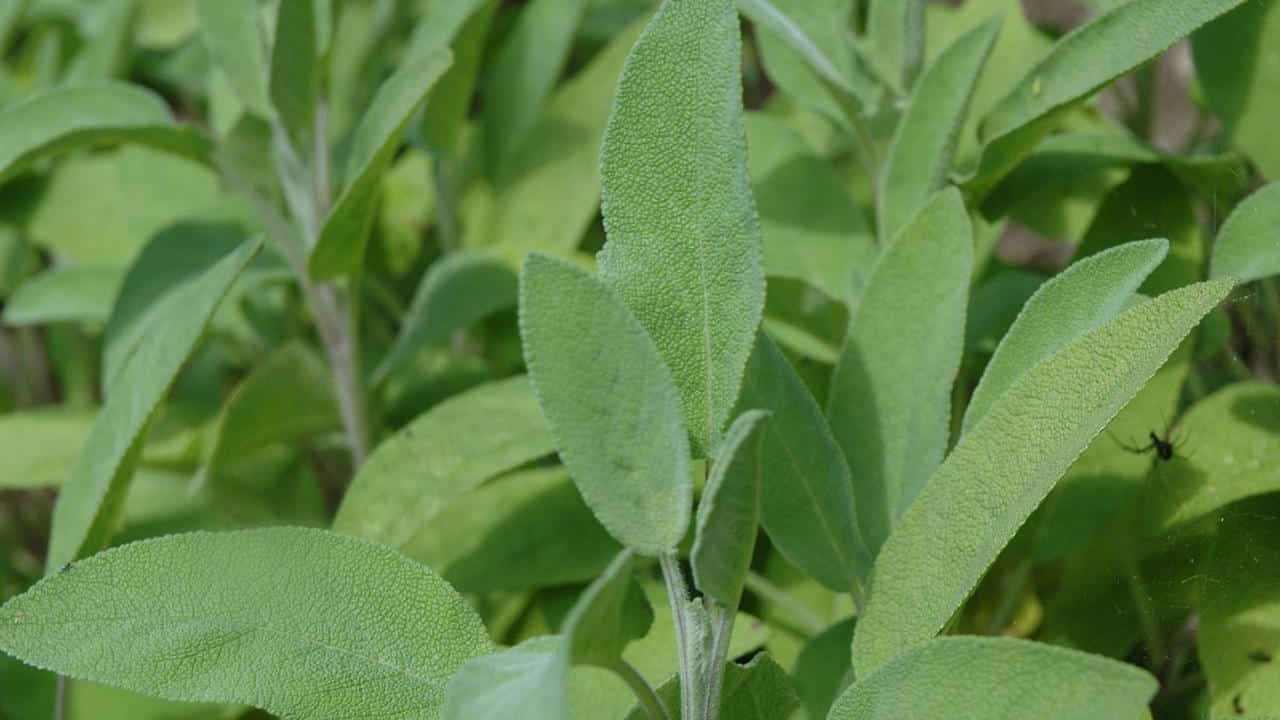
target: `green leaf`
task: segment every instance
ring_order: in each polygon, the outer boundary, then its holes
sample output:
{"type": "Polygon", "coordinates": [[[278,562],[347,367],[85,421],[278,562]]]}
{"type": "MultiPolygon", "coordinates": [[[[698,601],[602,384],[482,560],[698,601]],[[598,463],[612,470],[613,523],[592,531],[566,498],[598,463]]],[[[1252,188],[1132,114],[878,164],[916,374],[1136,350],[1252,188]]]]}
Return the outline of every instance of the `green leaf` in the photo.
{"type": "Polygon", "coordinates": [[[681,421],[679,399],[670,373],[643,327],[605,284],[576,267],[533,253],[526,261],[521,277],[520,322],[526,361],[542,409],[555,436],[560,455],[584,498],[610,533],[625,545],[650,556],[674,550],[688,530],[692,500],[687,434],[681,421]]]}
{"type": "Polygon", "coordinates": [[[1232,277],[1242,283],[1280,274],[1280,239],[1275,232],[1280,219],[1280,183],[1271,183],[1256,191],[1236,207],[1221,228],[1214,244],[1210,272],[1211,278],[1232,277]]]}
{"type": "Polygon", "coordinates": [[[993,405],[1020,377],[1076,339],[1111,320],[1131,303],[1139,287],[1168,254],[1169,242],[1163,239],[1153,239],[1121,245],[1072,264],[1068,269],[1043,284],[1027,302],[998,346],[972,396],[964,417],[964,432],[971,430],[993,405]]]}
{"type": "Polygon", "coordinates": [[[6,302],[4,310],[4,322],[11,326],[22,326],[64,322],[105,323],[125,274],[119,268],[75,265],[48,270],[30,278],[20,286],[6,302]]]}
{"type": "MultiPolygon", "coordinates": [[[[460,11],[446,11],[465,21],[447,36],[437,36],[438,47],[453,46],[454,62],[431,92],[427,104],[432,110],[422,116],[421,134],[428,147],[447,160],[460,153],[468,116],[472,107],[475,88],[493,20],[499,4],[496,0],[463,0],[463,2],[432,4],[422,23],[436,22],[436,7],[455,4],[467,7],[460,11]]],[[[414,47],[422,47],[419,35],[414,42],[414,47]]]]}
{"type": "Polygon", "coordinates": [[[204,43],[214,64],[221,69],[240,100],[250,111],[263,118],[271,118],[273,114],[268,82],[267,46],[259,20],[259,3],[255,0],[196,0],[200,27],[204,43]]]}
{"type": "Polygon", "coordinates": [[[771,418],[762,429],[761,461],[763,465],[762,523],[772,542],[787,559],[826,586],[838,592],[849,592],[867,577],[872,562],[857,523],[852,477],[819,407],[798,375],[770,338],[761,332],[748,364],[739,408],[769,410],[771,418]]]}
{"type": "Polygon", "coordinates": [[[356,475],[333,522],[335,531],[356,535],[397,548],[407,544],[453,501],[488,479],[551,453],[555,449],[528,379],[523,376],[485,385],[451,398],[421,416],[377,447],[356,475]]]}
{"type": "Polygon", "coordinates": [[[851,618],[832,625],[807,643],[797,659],[793,674],[797,694],[810,718],[817,720],[827,717],[833,703],[849,685],[853,675],[851,663],[851,644],[856,621],[851,618]]]}
{"type": "MultiPolygon", "coordinates": [[[[791,679],[783,668],[767,654],[761,653],[752,658],[745,666],[730,662],[726,667],[721,703],[721,716],[727,720],[788,720],[799,707],[791,679]]],[[[668,708],[680,708],[681,688],[677,679],[672,679],[658,688],[658,695],[668,708]]],[[[651,720],[642,707],[635,707],[624,720],[651,720]]]]}
{"type": "Polygon", "coordinates": [[[106,546],[141,446],[141,439],[155,411],[201,337],[209,319],[237,277],[261,247],[260,242],[250,242],[226,257],[197,279],[169,294],[153,311],[147,326],[152,330],[127,359],[118,381],[126,391],[111,393],[93,425],[74,472],[60,494],[54,512],[47,568],[52,570],[106,546]]]}
{"type": "Polygon", "coordinates": [[[59,409],[44,409],[0,415],[0,437],[6,441],[0,452],[0,489],[60,487],[71,474],[77,457],[85,443],[93,423],[93,415],[59,409]]]}
{"type": "Polygon", "coordinates": [[[925,43],[924,13],[926,3],[922,0],[869,0],[867,14],[867,54],[882,68],[882,73],[897,90],[903,94],[910,90],[923,62],[925,43]]]}
{"type": "Polygon", "coordinates": [[[498,178],[505,169],[509,159],[528,137],[568,60],[577,28],[585,12],[587,0],[535,0],[521,10],[515,25],[494,59],[485,91],[486,108],[482,116],[487,164],[491,175],[498,178]]]}
{"type": "Polygon", "coordinates": [[[163,99],[141,87],[119,83],[108,83],[100,85],[65,87],[49,91],[4,109],[0,114],[0,180],[11,178],[38,160],[55,154],[87,146],[127,143],[141,144],[206,163],[212,151],[212,142],[197,130],[175,124],[163,99]]]}
{"type": "Polygon", "coordinates": [[[988,112],[982,121],[981,134],[986,143],[984,166],[973,189],[981,195],[1031,151],[1048,126],[1045,122],[1053,112],[1085,98],[1108,83],[1164,51],[1197,28],[1242,3],[1246,0],[1134,0],[1118,7],[1071,32],[1056,43],[1048,55],[1030,69],[1014,89],[988,112]]]}
{"type": "Polygon", "coordinates": [[[874,588],[854,639],[854,667],[867,674],[902,652],[929,639],[942,629],[1013,535],[1085,447],[1149,379],[1202,317],[1227,295],[1233,283],[1218,280],[1176,290],[1131,309],[1104,326],[1085,335],[1021,376],[959,443],[903,517],[876,560],[874,588]]]}
{"type": "Polygon", "coordinates": [[[565,696],[566,668],[563,637],[557,636],[543,636],[528,640],[515,647],[472,660],[464,665],[449,682],[444,706],[441,716],[442,720],[501,720],[518,717],[528,720],[564,720],[568,717],[565,696]]]}
{"type": "Polygon", "coordinates": [[[388,718],[438,718],[446,681],[466,660],[490,649],[485,629],[466,601],[430,570],[383,547],[323,531],[285,528],[213,534],[197,533],[145,541],[110,550],[54,574],[0,609],[0,647],[25,661],[73,677],[106,683],[171,700],[228,702],[251,705],[285,717],[339,717],[353,710],[388,718]]]}
{"type": "Polygon", "coordinates": [[[731,425],[709,474],[698,510],[696,539],[690,556],[696,585],[701,592],[725,608],[737,608],[752,558],[760,522],[763,466],[760,458],[761,429],[768,415],[759,411],[750,411],[743,414],[731,425]]]}
{"type": "Polygon", "coordinates": [[[764,282],[760,259],[760,235],[748,179],[742,109],[741,38],[738,16],[732,0],[666,1],[633,49],[624,70],[602,151],[603,209],[608,241],[599,259],[601,277],[614,288],[655,341],[663,359],[672,368],[695,451],[706,455],[714,449],[737,398],[744,368],[763,312],[764,282]]]}
{"type": "MultiPolygon", "coordinates": [[[[1000,25],[997,19],[985,23],[957,39],[930,65],[917,86],[895,132],[881,176],[879,199],[880,238],[886,243],[894,238],[927,203],[930,197],[946,185],[954,154],[978,79],[997,37],[1000,25]]],[[[871,7],[918,5],[922,13],[922,3],[900,2],[882,2],[871,7]]]]}
{"type": "Polygon", "coordinates": [[[403,546],[403,553],[435,569],[460,592],[479,593],[524,591],[590,581],[601,573],[621,548],[593,516],[563,467],[512,472],[450,502],[447,512],[438,513],[403,546]]]}
{"type": "Polygon", "coordinates": [[[321,69],[316,0],[281,0],[277,12],[275,41],[272,48],[269,90],[273,104],[298,151],[310,157],[321,79],[321,69]]]}
{"type": "Polygon", "coordinates": [[[75,58],[68,70],[66,82],[70,84],[84,84],[108,80],[120,71],[128,51],[135,10],[135,0],[110,0],[100,4],[95,20],[95,29],[75,58]]]}
{"type": "Polygon", "coordinates": [[[573,665],[590,665],[607,669],[615,667],[626,647],[634,641],[644,637],[652,627],[654,614],[640,587],[633,578],[634,556],[630,550],[624,550],[595,582],[583,593],[566,619],[563,628],[569,662],[573,665]]]}
{"type": "Polygon", "coordinates": [[[872,673],[861,672],[862,679],[837,700],[827,720],[879,720],[960,716],[977,720],[999,720],[1016,717],[1033,717],[1048,720],[1084,720],[1088,718],[1137,718],[1157,691],[1156,679],[1137,667],[1104,658],[1032,642],[1005,638],[949,637],[934,640],[904,654],[872,673]]]}
{"type": "Polygon", "coordinates": [[[422,52],[410,55],[393,75],[380,86],[352,139],[342,191],[325,221],[309,260],[309,271],[315,279],[327,279],[354,272],[361,263],[383,174],[391,163],[405,130],[416,111],[423,105],[431,88],[450,66],[452,59],[448,50],[422,52]]]}
{"type": "Polygon", "coordinates": [[[914,500],[944,457],[949,437],[951,391],[963,351],[964,325],[973,261],[972,227],[959,192],[953,188],[936,195],[878,257],[867,287],[855,311],[832,380],[827,409],[828,421],[852,472],[859,524],[872,556],[876,554],[900,516],[914,500]]]}

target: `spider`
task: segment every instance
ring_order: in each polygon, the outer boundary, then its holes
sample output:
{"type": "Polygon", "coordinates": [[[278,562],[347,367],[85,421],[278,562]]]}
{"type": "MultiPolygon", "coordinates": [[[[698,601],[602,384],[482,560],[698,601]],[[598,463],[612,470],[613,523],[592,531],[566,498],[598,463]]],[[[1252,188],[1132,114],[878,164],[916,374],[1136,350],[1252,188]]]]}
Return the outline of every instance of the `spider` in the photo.
{"type": "Polygon", "coordinates": [[[1167,428],[1163,437],[1154,431],[1149,432],[1150,443],[1140,447],[1130,443],[1126,443],[1111,435],[1113,441],[1126,451],[1135,454],[1145,454],[1154,452],[1159,461],[1171,461],[1175,455],[1179,445],[1183,444],[1185,438],[1174,437],[1167,428]]]}

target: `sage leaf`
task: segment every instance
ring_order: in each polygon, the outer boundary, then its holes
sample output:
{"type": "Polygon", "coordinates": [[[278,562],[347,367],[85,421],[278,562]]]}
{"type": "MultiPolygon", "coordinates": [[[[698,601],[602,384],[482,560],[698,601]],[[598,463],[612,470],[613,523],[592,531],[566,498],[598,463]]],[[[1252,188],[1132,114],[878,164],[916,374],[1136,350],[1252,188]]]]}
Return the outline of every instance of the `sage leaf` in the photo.
{"type": "Polygon", "coordinates": [[[690,558],[696,584],[699,590],[725,608],[737,608],[752,558],[760,520],[763,466],[760,455],[761,428],[767,420],[767,413],[751,411],[740,416],[730,427],[711,470],[698,508],[696,537],[690,558]]]}
{"type": "Polygon", "coordinates": [[[793,675],[797,693],[810,718],[825,718],[836,700],[853,681],[853,670],[851,664],[851,644],[856,620],[852,618],[834,624],[808,641],[797,658],[793,675]]]}
{"type": "Polygon", "coordinates": [[[569,717],[565,686],[568,669],[565,664],[564,643],[562,636],[542,636],[530,639],[514,647],[468,661],[449,681],[444,707],[441,716],[442,720],[503,720],[519,716],[528,720],[565,720],[569,717]]]}
{"type": "Polygon", "coordinates": [[[1049,720],[1084,720],[1088,718],[1138,718],[1157,690],[1156,680],[1147,672],[1118,661],[1043,644],[1009,638],[942,637],[905,653],[872,673],[860,672],[861,679],[835,702],[827,720],[880,720],[961,716],[975,720],[1001,720],[1014,717],[1034,717],[1049,720]]]}
{"type": "MultiPolygon", "coordinates": [[[[735,720],[788,720],[799,707],[791,677],[769,654],[761,653],[752,658],[745,666],[730,662],[726,667],[720,709],[722,718],[735,720]]],[[[677,679],[672,679],[657,689],[658,695],[667,708],[680,708],[681,688],[677,679]]],[[[644,708],[636,706],[624,720],[650,720],[644,708]]]]}
{"type": "Polygon", "coordinates": [[[1211,278],[1232,277],[1242,283],[1280,274],[1280,238],[1275,230],[1280,219],[1280,183],[1271,183],[1256,191],[1237,206],[1224,223],[1213,246],[1210,270],[1211,278]]]}
{"type": "Polygon", "coordinates": [[[0,648],[27,662],[77,678],[100,682],[171,700],[247,704],[286,717],[339,717],[356,707],[385,718],[438,718],[447,680],[467,660],[490,650],[486,629],[464,599],[427,568],[384,547],[318,530],[282,528],[221,533],[192,533],[139,542],[104,552],[52,575],[0,609],[0,648]]]}
{"type": "Polygon", "coordinates": [[[39,409],[0,415],[0,438],[5,439],[0,454],[0,488],[9,489],[60,487],[71,475],[77,458],[90,432],[94,418],[92,414],[61,409],[39,409]]]}
{"type": "Polygon", "coordinates": [[[714,448],[734,406],[764,304],[764,280],[760,257],[760,233],[749,184],[743,122],[740,24],[733,0],[684,1],[666,0],[634,48],[624,69],[602,150],[603,210],[608,241],[599,258],[601,276],[619,295],[653,339],[674,377],[695,451],[706,455],[714,448]]]}
{"type": "Polygon", "coordinates": [[[254,0],[197,0],[196,6],[199,14],[199,24],[205,45],[213,61],[223,72],[228,82],[247,109],[262,118],[267,119],[274,115],[269,90],[266,48],[267,44],[259,20],[259,4],[254,0]]]}
{"type": "Polygon", "coordinates": [[[4,322],[11,326],[24,326],[63,322],[104,323],[123,280],[123,273],[119,268],[111,267],[75,265],[48,270],[27,280],[6,300],[4,311],[4,322]]]}
{"type": "Polygon", "coordinates": [[[866,54],[881,66],[882,73],[892,86],[902,94],[906,94],[911,88],[923,62],[925,43],[925,0],[869,0],[867,12],[867,24],[866,37],[868,46],[866,54]]]}
{"type": "Polygon", "coordinates": [[[640,587],[633,578],[634,556],[631,551],[623,550],[605,571],[581,596],[565,621],[563,629],[569,661],[572,665],[589,665],[609,669],[615,667],[627,646],[648,634],[654,620],[653,611],[640,587]]]}
{"type": "Polygon", "coordinates": [[[139,343],[124,365],[118,382],[129,391],[111,393],[94,423],[74,471],[58,497],[53,516],[53,526],[46,566],[50,571],[106,546],[140,450],[144,433],[156,409],[203,334],[206,325],[232,284],[261,247],[260,240],[242,245],[195,280],[170,293],[152,312],[148,325],[154,331],[139,343]]]}
{"type": "Polygon", "coordinates": [[[675,384],[652,339],[623,303],[603,282],[567,263],[531,253],[521,275],[520,323],[526,362],[540,404],[555,437],[560,456],[585,499],[605,527],[620,542],[648,556],[673,551],[688,531],[692,500],[688,445],[675,384]]]}
{"type": "Polygon", "coordinates": [[[311,152],[321,80],[321,68],[318,32],[317,0],[281,0],[277,12],[275,41],[272,48],[269,90],[273,104],[297,151],[309,157],[311,152]]]}
{"type": "Polygon", "coordinates": [[[1216,280],[1172,291],[1124,312],[1109,323],[1081,337],[1021,376],[959,443],[901,519],[876,561],[872,593],[854,637],[854,667],[864,675],[939,632],[1021,525],[1087,445],[1150,378],[1203,316],[1225,297],[1234,284],[1216,280]]]}
{"type": "Polygon", "coordinates": [[[936,195],[879,256],[854,314],[831,383],[827,411],[831,429],[847,460],[852,476],[860,529],[874,557],[898,519],[923,488],[945,455],[949,435],[951,391],[963,351],[964,327],[973,262],[972,227],[959,192],[953,188],[936,195]]]}

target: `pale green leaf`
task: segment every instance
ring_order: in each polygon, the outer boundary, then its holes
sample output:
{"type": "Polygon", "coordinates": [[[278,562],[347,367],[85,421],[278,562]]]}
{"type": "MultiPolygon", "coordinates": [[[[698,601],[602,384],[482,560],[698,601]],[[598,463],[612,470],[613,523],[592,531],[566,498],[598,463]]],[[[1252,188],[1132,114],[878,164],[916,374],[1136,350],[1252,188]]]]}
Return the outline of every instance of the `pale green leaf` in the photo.
{"type": "Polygon", "coordinates": [[[78,457],[93,424],[93,415],[59,409],[45,409],[0,415],[0,438],[4,438],[4,446],[0,453],[0,489],[25,488],[59,487],[70,477],[78,457]]]}
{"type": "Polygon", "coordinates": [[[1158,369],[1187,334],[1233,288],[1230,281],[1217,281],[1175,290],[1129,310],[1111,322],[1079,338],[1023,375],[963,438],[906,513],[878,557],[874,571],[875,583],[865,614],[860,619],[854,642],[854,666],[866,674],[913,646],[923,643],[942,629],[1010,539],[1078,455],[1158,369]]]}
{"type": "Polygon", "coordinates": [[[394,157],[404,132],[415,113],[424,103],[428,93],[452,62],[450,52],[442,50],[419,53],[406,58],[398,70],[381,85],[354,134],[349,152],[343,190],[326,218],[309,261],[310,273],[318,280],[352,273],[361,264],[382,177],[394,157]]]}
{"type": "Polygon", "coordinates": [[[862,679],[836,701],[827,720],[898,720],[951,717],[973,720],[1004,720],[1008,718],[1039,718],[1045,720],[1093,720],[1097,718],[1138,718],[1158,688],[1155,678],[1136,667],[1102,657],[1012,638],[949,637],[937,639],[906,653],[872,673],[861,672],[862,679]]]}
{"type": "Polygon", "coordinates": [[[882,73],[900,93],[905,94],[911,89],[916,76],[922,65],[925,47],[925,26],[924,17],[926,2],[922,0],[868,0],[866,37],[868,45],[867,54],[881,67],[882,73]]]}
{"type": "Polygon", "coordinates": [[[196,0],[200,27],[204,43],[214,64],[221,69],[242,103],[252,112],[263,118],[270,118],[273,114],[268,82],[267,44],[259,20],[259,3],[255,0],[196,0]]]}
{"type": "MultiPolygon", "coordinates": [[[[910,102],[897,127],[881,174],[878,198],[880,205],[878,217],[882,242],[889,242],[906,226],[932,195],[946,185],[957,145],[977,82],[999,32],[999,21],[992,19],[959,38],[931,64],[912,93],[910,102]]],[[[895,5],[902,7],[923,4],[897,1],[872,6],[895,5]]]]}
{"type": "Polygon", "coordinates": [[[517,717],[527,720],[567,720],[565,688],[567,670],[564,649],[564,639],[560,636],[541,636],[526,641],[515,647],[468,661],[449,681],[444,707],[441,716],[442,720],[504,720],[517,717]]]}
{"type": "Polygon", "coordinates": [[[697,513],[696,538],[690,557],[696,585],[701,592],[725,608],[737,609],[754,550],[760,521],[763,466],[761,459],[761,429],[769,416],[762,411],[749,411],[738,417],[728,430],[718,456],[712,465],[697,513]]]}
{"type": "Polygon", "coordinates": [[[733,0],[667,0],[634,47],[624,70],[602,151],[603,209],[608,241],[599,259],[601,277],[615,289],[653,339],[674,376],[696,453],[712,452],[736,402],[742,375],[764,308],[764,281],[760,258],[760,233],[749,184],[743,123],[740,24],[733,0]]]}
{"type": "Polygon", "coordinates": [[[690,520],[692,496],[687,435],[681,420],[679,400],[671,375],[649,335],[621,301],[602,281],[570,265],[535,253],[527,258],[521,277],[520,322],[526,361],[543,411],[556,438],[560,456],[590,507],[608,530],[625,545],[649,555],[672,551],[686,534],[690,520]]]}
{"type": "Polygon", "coordinates": [[[377,447],[356,475],[334,519],[334,529],[398,548],[406,545],[454,500],[490,478],[551,453],[555,448],[527,378],[518,377],[482,386],[453,397],[428,411],[377,447]]]}
{"type": "Polygon", "coordinates": [[[18,287],[5,303],[4,323],[11,326],[36,325],[61,322],[105,323],[125,274],[119,267],[77,266],[50,269],[32,277],[18,287]]]}
{"type": "Polygon", "coordinates": [[[92,145],[131,143],[144,145],[207,163],[212,150],[212,142],[199,131],[175,123],[163,99],[142,87],[118,83],[65,87],[34,96],[0,112],[0,180],[10,178],[36,161],[53,154],[92,145]]]}
{"type": "Polygon", "coordinates": [[[1280,183],[1272,183],[1256,191],[1236,207],[1221,228],[1214,244],[1210,270],[1211,278],[1233,277],[1242,283],[1280,274],[1280,237],[1277,233],[1277,227],[1280,223],[1280,183]]]}
{"type": "Polygon", "coordinates": [[[272,47],[269,90],[273,105],[297,150],[305,156],[310,155],[321,80],[321,69],[316,0],[281,0],[277,11],[275,40],[272,47]]]}
{"type": "Polygon", "coordinates": [[[108,541],[141,446],[142,437],[156,409],[197,344],[211,316],[239,274],[261,247],[260,241],[245,244],[196,279],[171,293],[152,311],[149,327],[153,329],[137,346],[123,366],[118,382],[129,391],[111,393],[94,423],[74,471],[58,497],[46,567],[53,569],[103,548],[108,541]]]}
{"type": "Polygon", "coordinates": [[[763,465],[762,524],[774,545],[789,561],[836,592],[849,592],[867,577],[872,562],[860,532],[856,515],[853,482],[847,465],[821,411],[802,380],[770,338],[761,332],[749,361],[739,408],[769,410],[771,418],[762,429],[761,461],[763,465]]]}
{"type": "Polygon", "coordinates": [[[832,379],[827,408],[829,423],[852,473],[860,529],[873,557],[943,459],[947,447],[951,412],[951,393],[963,350],[964,326],[973,261],[972,227],[959,192],[953,188],[936,195],[879,256],[852,320],[832,379]]]}
{"type": "Polygon", "coordinates": [[[965,414],[963,426],[965,431],[972,429],[991,407],[1021,376],[1077,338],[1108,322],[1129,305],[1139,287],[1168,254],[1169,243],[1161,238],[1124,244],[1072,264],[1068,269],[1043,284],[1027,302],[998,346],[971,398],[965,414]]]}
{"type": "Polygon", "coordinates": [[[615,667],[627,646],[646,635],[653,625],[654,613],[640,587],[633,578],[635,557],[630,550],[623,550],[597,580],[591,584],[578,600],[566,619],[563,628],[569,662],[574,665],[589,665],[605,668],[615,667]]]}
{"type": "Polygon", "coordinates": [[[73,677],[101,682],[172,700],[242,703],[286,717],[342,717],[353,711],[385,718],[438,718],[447,679],[468,659],[490,650],[485,628],[463,598],[430,570],[385,548],[323,531],[285,528],[215,534],[197,533],[145,541],[110,550],[64,569],[0,608],[0,648],[30,663],[73,677]]]}

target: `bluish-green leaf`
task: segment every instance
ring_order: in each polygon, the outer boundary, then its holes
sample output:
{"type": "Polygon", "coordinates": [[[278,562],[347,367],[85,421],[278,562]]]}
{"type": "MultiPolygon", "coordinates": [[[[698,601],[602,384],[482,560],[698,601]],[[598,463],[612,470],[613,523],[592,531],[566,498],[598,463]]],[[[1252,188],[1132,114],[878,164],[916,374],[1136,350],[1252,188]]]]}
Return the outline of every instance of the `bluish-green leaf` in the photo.
{"type": "Polygon", "coordinates": [[[1210,277],[1233,277],[1242,283],[1280,274],[1280,212],[1280,183],[1271,183],[1255,192],[1236,207],[1221,228],[1214,244],[1210,268],[1210,277]]]}
{"type": "Polygon", "coordinates": [[[942,460],[947,447],[951,410],[951,391],[963,351],[964,327],[973,261],[972,227],[959,192],[952,188],[936,195],[879,256],[853,318],[832,379],[827,411],[832,431],[843,452],[852,474],[860,527],[873,557],[942,460]]]}
{"type": "Polygon", "coordinates": [[[763,465],[761,461],[761,428],[768,416],[762,411],[750,411],[740,416],[730,427],[711,470],[698,508],[696,540],[691,553],[691,562],[696,585],[701,592],[726,608],[734,609],[738,607],[753,553],[760,521],[763,480],[763,465]]]}
{"type": "Polygon", "coordinates": [[[713,450],[734,406],[764,304],[764,281],[760,258],[760,232],[751,193],[746,160],[741,77],[741,29],[733,0],[667,0],[634,47],[623,73],[602,151],[603,209],[608,241],[599,259],[601,277],[613,287],[653,339],[674,377],[695,451],[703,455],[713,450]]]}
{"type": "Polygon", "coordinates": [[[673,551],[688,531],[692,500],[688,444],[675,385],[653,341],[619,298],[602,282],[578,268],[535,253],[527,258],[521,277],[520,323],[526,362],[543,411],[554,434],[559,454],[586,500],[606,528],[623,544],[650,555],[673,551]]]}
{"type": "Polygon", "coordinates": [[[903,517],[876,560],[873,591],[854,638],[854,666],[864,675],[939,632],[967,597],[1006,544],[1077,456],[1148,380],[1201,318],[1224,298],[1234,285],[1229,281],[1215,281],[1175,290],[1127,311],[1109,323],[1081,337],[1021,376],[959,443],[903,517]]]}

